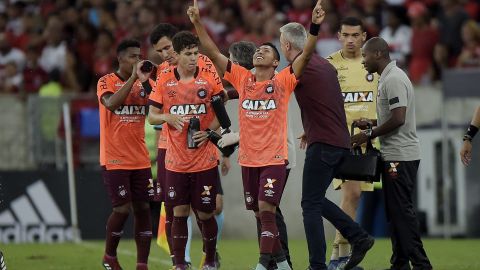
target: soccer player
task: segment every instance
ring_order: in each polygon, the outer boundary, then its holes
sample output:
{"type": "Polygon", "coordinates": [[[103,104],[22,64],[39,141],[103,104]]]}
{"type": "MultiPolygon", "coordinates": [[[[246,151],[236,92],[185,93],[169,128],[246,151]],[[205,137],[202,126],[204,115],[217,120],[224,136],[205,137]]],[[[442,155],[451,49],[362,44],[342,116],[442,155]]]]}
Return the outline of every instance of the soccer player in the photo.
{"type": "MultiPolygon", "coordinates": [[[[208,57],[213,61],[220,74],[224,74],[224,79],[230,82],[239,94],[239,112],[240,132],[239,163],[242,167],[242,174],[245,200],[247,209],[253,210],[261,222],[260,258],[255,270],[266,270],[273,255],[277,263],[277,268],[281,270],[291,269],[282,250],[275,218],[275,212],[281,198],[286,177],[286,161],[288,157],[286,144],[287,140],[287,112],[289,98],[297,83],[297,79],[302,73],[313,53],[319,28],[315,28],[309,38],[302,54],[288,67],[275,74],[275,70],[279,63],[280,57],[278,50],[271,43],[265,43],[258,48],[254,55],[253,61],[255,68],[255,73],[232,62],[220,52],[209,36],[200,20],[199,9],[195,0],[194,5],[188,8],[187,13],[197,32],[208,57]]],[[[318,1],[312,14],[312,21],[316,26],[323,21],[325,14],[320,5],[322,1],[318,1]]]]}
{"type": "Polygon", "coordinates": [[[462,148],[460,152],[461,159],[463,164],[466,166],[470,165],[471,159],[472,145],[472,141],[478,130],[480,126],[480,107],[478,107],[475,111],[473,118],[469,127],[467,131],[463,137],[463,143],[462,148]]]}
{"type": "Polygon", "coordinates": [[[210,70],[201,69],[198,65],[199,54],[198,50],[199,42],[198,38],[190,32],[184,31],[176,34],[172,39],[172,44],[177,56],[177,66],[164,70],[156,84],[156,88],[150,97],[150,112],[148,117],[150,124],[160,124],[167,123],[167,149],[165,157],[166,178],[165,189],[166,205],[173,207],[174,217],[171,230],[173,243],[173,248],[176,270],[186,269],[185,254],[185,248],[187,241],[187,219],[192,207],[200,221],[206,258],[203,270],[217,269],[214,262],[216,249],[217,225],[214,215],[219,174],[217,148],[207,139],[207,129],[216,130],[219,126],[210,103],[211,96],[224,94],[221,83],[210,70]],[[200,129],[193,134],[193,138],[198,145],[191,150],[188,146],[189,129],[193,128],[185,123],[191,123],[193,118],[198,118],[200,129]]]}
{"type": "MultiPolygon", "coordinates": [[[[178,56],[173,47],[172,43],[172,39],[175,34],[179,32],[177,28],[171,24],[165,23],[159,23],[152,31],[150,35],[150,42],[163,61],[158,67],[156,77],[158,82],[164,73],[178,64],[178,56]]],[[[167,145],[166,133],[168,129],[162,129],[159,136],[158,146],[157,167],[157,177],[161,187],[162,193],[161,199],[165,202],[164,185],[165,187],[165,156],[167,145]]],[[[220,181],[217,185],[218,188],[216,202],[215,217],[218,227],[217,242],[219,240],[223,226],[224,217],[223,210],[223,190],[220,181]]],[[[171,227],[173,219],[173,209],[166,205],[166,231],[167,239],[170,249],[173,263],[174,263],[171,232],[171,227]]],[[[216,79],[220,81],[220,79],[216,73],[215,67],[210,59],[204,55],[199,54],[198,65],[202,70],[211,70],[216,79]]],[[[187,265],[191,265],[190,252],[190,247],[192,231],[191,220],[189,217],[188,222],[189,237],[187,245],[185,257],[187,265]]],[[[219,264],[219,256],[217,251],[216,258],[216,263],[219,264]]]]}
{"type": "MultiPolygon", "coordinates": [[[[341,22],[338,38],[342,44],[342,49],[325,58],[336,68],[338,78],[344,99],[344,104],[347,122],[347,127],[349,130],[354,120],[362,118],[376,119],[376,102],[378,81],[378,77],[366,71],[362,63],[361,48],[366,39],[366,33],[362,21],[354,17],[346,17],[341,22]]],[[[336,190],[341,189],[342,191],[341,209],[353,219],[355,219],[359,200],[362,191],[373,191],[373,183],[334,179],[332,183],[336,190]]],[[[345,264],[350,253],[350,245],[337,229],[333,247],[332,255],[328,269],[332,270],[336,269],[337,265],[345,264]]]]}
{"type": "Polygon", "coordinates": [[[134,220],[135,241],[137,246],[137,270],[148,269],[147,264],[152,236],[150,211],[148,202],[154,198],[155,192],[151,173],[149,156],[145,142],[145,132],[144,128],[147,108],[148,94],[151,89],[147,87],[150,74],[144,73],[139,69],[143,62],[139,62],[141,55],[139,42],[134,40],[124,40],[117,46],[117,57],[119,65],[118,71],[106,75],[99,79],[97,87],[97,94],[99,102],[100,120],[100,161],[104,183],[112,203],[113,210],[107,222],[106,231],[106,245],[103,263],[105,269],[121,270],[117,257],[117,247],[123,232],[123,228],[131,210],[133,208],[134,220]]]}
{"type": "MultiPolygon", "coordinates": [[[[253,60],[253,56],[257,48],[253,42],[241,41],[232,44],[229,48],[229,60],[253,72],[254,67],[253,60]]],[[[279,231],[279,235],[282,248],[288,263],[292,268],[292,264],[288,246],[288,236],[287,229],[282,212],[279,206],[277,206],[275,214],[276,223],[279,231]]],[[[288,164],[286,168],[286,176],[285,185],[291,170],[295,165],[296,160],[293,134],[289,124],[287,127],[288,131],[287,141],[288,147],[288,164]]],[[[223,147],[239,142],[239,135],[232,132],[231,133],[225,134],[218,143],[222,147],[223,147]]],[[[261,222],[257,217],[257,225],[258,241],[261,237],[261,222]]],[[[238,99],[238,92],[235,90],[228,92],[229,98],[238,99]]],[[[269,265],[269,269],[276,269],[276,263],[273,259],[269,265]]],[[[223,157],[222,164],[230,163],[225,161],[229,157],[223,157]]]]}
{"type": "MultiPolygon", "coordinates": [[[[350,147],[350,138],[346,123],[346,119],[343,99],[335,68],[326,60],[314,54],[306,67],[294,92],[300,108],[303,127],[305,134],[301,136],[300,148],[307,148],[303,173],[302,196],[302,204],[304,223],[309,252],[310,269],[326,269],[325,261],[326,245],[323,224],[323,217],[330,221],[352,245],[352,251],[344,269],[351,269],[358,264],[375,242],[366,232],[335,204],[325,197],[325,193],[341,163],[343,157],[348,151],[350,147]]],[[[280,28],[280,41],[282,51],[288,61],[294,63],[304,50],[307,34],[302,25],[290,23],[280,28]]],[[[320,26],[312,25],[316,28],[320,26]]]]}
{"type": "Polygon", "coordinates": [[[379,137],[381,145],[381,152],[384,162],[382,177],[382,184],[385,201],[386,216],[390,228],[393,253],[390,260],[392,270],[399,270],[410,269],[410,262],[415,270],[430,270],[432,267],[424,249],[420,236],[419,225],[413,205],[412,196],[416,182],[418,168],[420,161],[419,141],[416,134],[415,106],[414,89],[408,77],[403,70],[396,66],[395,61],[390,60],[390,51],[387,42],[381,38],[376,37],[367,41],[363,47],[362,52],[364,66],[368,72],[380,74],[377,101],[378,125],[373,129],[367,129],[367,123],[376,121],[357,121],[358,126],[365,130],[351,137],[352,147],[362,145],[370,139],[379,137]]]}

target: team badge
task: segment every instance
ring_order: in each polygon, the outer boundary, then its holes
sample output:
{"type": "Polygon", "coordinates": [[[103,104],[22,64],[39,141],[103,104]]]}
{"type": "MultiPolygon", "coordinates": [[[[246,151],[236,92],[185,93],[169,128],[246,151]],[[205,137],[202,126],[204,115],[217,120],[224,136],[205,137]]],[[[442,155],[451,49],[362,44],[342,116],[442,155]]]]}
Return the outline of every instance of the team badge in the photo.
{"type": "Polygon", "coordinates": [[[272,94],[274,92],[274,88],[272,84],[268,84],[265,90],[266,93],[268,94],[272,94]]]}
{"type": "Polygon", "coordinates": [[[278,180],[274,179],[269,178],[265,179],[267,180],[267,184],[264,185],[265,188],[272,188],[270,189],[274,188],[273,183],[274,183],[278,180]]]}
{"type": "Polygon", "coordinates": [[[176,195],[176,193],[173,188],[174,187],[170,187],[169,192],[168,190],[168,195],[170,199],[175,199],[176,195]]]}
{"type": "Polygon", "coordinates": [[[118,187],[118,194],[121,198],[125,198],[127,194],[127,191],[124,185],[122,185],[118,187]]]}
{"type": "Polygon", "coordinates": [[[176,91],[172,90],[171,90],[167,93],[170,98],[174,98],[176,95],[176,91]]]}
{"type": "Polygon", "coordinates": [[[249,194],[251,193],[246,192],[248,193],[245,193],[245,200],[248,205],[252,204],[254,200],[253,201],[253,197],[249,194]]]}
{"type": "Polygon", "coordinates": [[[139,97],[145,98],[146,97],[146,93],[144,89],[141,90],[139,95],[141,96],[139,97]]]}
{"type": "Polygon", "coordinates": [[[374,79],[374,75],[371,73],[367,73],[366,78],[366,79],[368,82],[372,82],[374,79]]]}
{"type": "Polygon", "coordinates": [[[199,89],[197,92],[198,97],[202,99],[203,99],[207,96],[207,92],[206,90],[202,88],[203,89],[199,89]]]}
{"type": "Polygon", "coordinates": [[[398,174],[398,170],[397,168],[399,164],[399,162],[390,162],[389,165],[388,172],[392,178],[397,178],[398,174]]]}

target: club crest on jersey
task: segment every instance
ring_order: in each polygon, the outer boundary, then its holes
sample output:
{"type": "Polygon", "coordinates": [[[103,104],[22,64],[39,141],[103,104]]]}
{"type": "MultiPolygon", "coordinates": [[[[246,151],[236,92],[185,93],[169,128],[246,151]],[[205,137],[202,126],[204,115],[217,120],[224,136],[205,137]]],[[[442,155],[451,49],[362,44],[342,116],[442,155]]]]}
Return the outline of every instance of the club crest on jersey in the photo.
{"type": "Polygon", "coordinates": [[[146,93],[144,89],[142,88],[139,94],[141,96],[139,97],[145,98],[146,97],[146,93]]]}
{"type": "Polygon", "coordinates": [[[204,88],[200,89],[197,91],[197,95],[200,99],[204,99],[207,95],[207,93],[206,89],[202,89],[204,88]]]}
{"type": "Polygon", "coordinates": [[[373,102],[373,92],[371,91],[367,91],[369,92],[342,92],[342,94],[344,98],[344,103],[348,103],[365,102],[373,102]]]}
{"type": "Polygon", "coordinates": [[[122,105],[113,112],[117,115],[146,115],[146,106],[142,105],[122,105]]]}
{"type": "Polygon", "coordinates": [[[247,99],[242,102],[242,108],[246,110],[255,111],[262,111],[275,110],[277,107],[274,99],[262,100],[251,100],[247,99]]]}
{"type": "Polygon", "coordinates": [[[202,103],[203,104],[190,104],[174,105],[170,107],[170,112],[171,114],[180,115],[193,115],[206,114],[206,104],[202,103]]]}
{"type": "Polygon", "coordinates": [[[374,75],[371,73],[367,73],[366,75],[366,79],[368,82],[372,82],[374,79],[374,75]]]}
{"type": "Polygon", "coordinates": [[[268,84],[265,90],[266,93],[268,94],[272,94],[274,92],[274,88],[272,84],[268,84]]]}

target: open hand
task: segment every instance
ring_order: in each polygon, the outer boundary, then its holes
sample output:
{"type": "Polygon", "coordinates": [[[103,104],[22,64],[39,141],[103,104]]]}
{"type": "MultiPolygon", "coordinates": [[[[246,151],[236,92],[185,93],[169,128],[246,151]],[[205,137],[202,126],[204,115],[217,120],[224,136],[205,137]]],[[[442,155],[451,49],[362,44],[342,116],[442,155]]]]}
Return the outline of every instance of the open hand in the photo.
{"type": "Polygon", "coordinates": [[[181,116],[173,114],[168,114],[164,117],[166,118],[165,121],[171,126],[180,131],[182,130],[186,122],[187,123],[189,122],[181,116]]]}

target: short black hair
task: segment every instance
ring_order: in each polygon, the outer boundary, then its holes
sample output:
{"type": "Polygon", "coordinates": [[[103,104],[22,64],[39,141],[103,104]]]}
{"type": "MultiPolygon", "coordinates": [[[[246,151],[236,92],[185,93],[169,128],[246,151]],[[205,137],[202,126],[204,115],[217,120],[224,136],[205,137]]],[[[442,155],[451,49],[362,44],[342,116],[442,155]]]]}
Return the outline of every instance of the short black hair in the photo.
{"type": "Polygon", "coordinates": [[[257,48],[255,44],[253,42],[245,41],[240,41],[232,44],[229,48],[229,52],[235,60],[236,61],[237,61],[239,65],[247,69],[252,69],[254,68],[253,61],[253,56],[257,48]]]}
{"type": "Polygon", "coordinates": [[[362,31],[363,32],[367,31],[366,30],[364,25],[361,19],[360,19],[356,17],[346,17],[341,20],[339,32],[341,31],[341,27],[344,25],[349,26],[360,26],[360,27],[362,31]]]}
{"type": "Polygon", "coordinates": [[[181,31],[174,35],[172,39],[172,44],[175,52],[178,54],[183,50],[186,49],[190,49],[195,47],[199,47],[200,43],[199,38],[195,35],[192,33],[188,31],[181,31]]]}
{"type": "Polygon", "coordinates": [[[372,52],[380,52],[383,58],[388,59],[390,58],[389,53],[390,51],[388,43],[382,38],[378,37],[374,37],[366,41],[363,49],[372,52]]]}
{"type": "Polygon", "coordinates": [[[166,37],[173,40],[173,36],[179,32],[178,28],[177,28],[171,24],[167,23],[160,23],[154,28],[150,34],[150,41],[151,45],[153,45],[157,43],[161,38],[166,37]]]}
{"type": "Polygon", "coordinates": [[[129,48],[133,48],[131,47],[137,48],[141,48],[141,45],[139,41],[134,39],[124,39],[126,40],[122,40],[118,45],[116,51],[117,55],[123,52],[129,48]]]}
{"type": "Polygon", "coordinates": [[[270,42],[266,42],[260,45],[263,46],[268,46],[272,48],[274,52],[274,56],[276,60],[280,61],[280,54],[278,50],[274,44],[270,42]]]}

